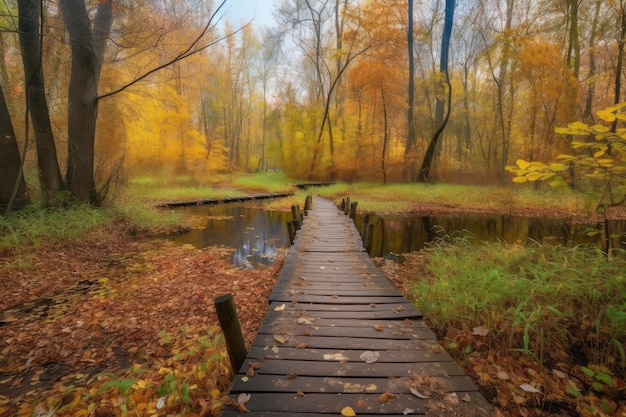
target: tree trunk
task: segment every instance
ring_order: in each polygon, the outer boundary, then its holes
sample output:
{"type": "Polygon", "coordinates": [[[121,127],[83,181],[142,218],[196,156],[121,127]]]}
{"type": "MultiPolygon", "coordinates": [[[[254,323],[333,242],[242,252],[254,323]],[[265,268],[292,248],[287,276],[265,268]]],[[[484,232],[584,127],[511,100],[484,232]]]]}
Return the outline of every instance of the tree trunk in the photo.
{"type": "Polygon", "coordinates": [[[443,111],[444,102],[437,93],[437,102],[436,119],[439,127],[433,136],[426,151],[419,173],[418,182],[428,182],[438,143],[449,118],[451,110],[451,82],[450,84],[448,65],[450,40],[453,23],[455,4],[455,0],[446,0],[445,21],[441,50],[440,65],[439,72],[443,75],[444,79],[441,83],[446,85],[448,90],[447,99],[447,111],[444,118],[443,111]]]}
{"type": "Polygon", "coordinates": [[[408,53],[409,69],[408,92],[407,127],[407,137],[405,151],[405,156],[407,173],[406,177],[411,181],[416,181],[415,162],[412,154],[416,146],[416,142],[414,120],[414,61],[414,43],[413,0],[408,0],[408,53]]]}
{"type": "MultiPolygon", "coordinates": [[[[624,1],[622,0],[620,2],[620,25],[621,23],[620,38],[618,41],[618,50],[615,77],[614,102],[616,104],[621,102],[621,89],[623,66],[624,56],[624,52],[626,41],[626,11],[624,1]]],[[[613,123],[611,129],[612,132],[616,132],[617,128],[618,118],[613,123]]]]}
{"type": "Polygon", "coordinates": [[[569,37],[568,46],[568,66],[572,71],[576,79],[579,80],[580,66],[580,47],[578,29],[578,20],[579,0],[571,0],[570,19],[569,37]]]}
{"type": "Polygon", "coordinates": [[[389,130],[388,121],[387,106],[385,98],[384,90],[385,89],[381,88],[381,94],[383,109],[383,122],[384,120],[383,139],[382,154],[381,163],[381,167],[383,175],[383,181],[385,185],[387,182],[387,174],[386,159],[387,149],[389,138],[389,130]]]}
{"type": "Polygon", "coordinates": [[[69,91],[68,120],[68,157],[67,180],[70,191],[74,197],[80,201],[99,204],[99,197],[96,189],[94,175],[94,149],[96,124],[98,111],[98,99],[97,90],[105,47],[112,21],[112,9],[111,0],[99,2],[94,28],[92,33],[89,16],[83,0],[61,0],[60,3],[67,29],[70,35],[70,43],[72,55],[71,73],[69,91]]]}
{"type": "MultiPolygon", "coordinates": [[[[510,77],[508,72],[510,51],[512,41],[507,34],[503,47],[498,78],[494,76],[498,91],[498,123],[499,121],[502,137],[502,151],[500,159],[499,174],[500,182],[504,183],[506,176],[506,166],[508,162],[508,152],[511,133],[513,106],[513,88],[510,77]],[[505,115],[504,108],[504,89],[507,84],[510,84],[509,112],[505,115]]],[[[515,0],[507,0],[507,15],[505,27],[505,34],[511,33],[513,14],[515,4],[515,0]]]]}
{"type": "Polygon", "coordinates": [[[42,16],[42,0],[18,0],[19,26],[18,26],[26,89],[26,96],[36,138],[36,144],[40,185],[45,198],[50,198],[63,187],[63,183],[57,158],[57,154],[50,119],[47,101],[42,62],[41,33],[40,27],[42,16]]]}
{"type": "Polygon", "coordinates": [[[589,41],[589,70],[587,78],[589,80],[587,90],[587,95],[585,103],[584,116],[584,120],[588,123],[593,124],[594,117],[592,113],[593,103],[593,99],[595,94],[596,80],[596,64],[595,41],[597,34],[600,12],[602,1],[600,0],[596,0],[595,10],[591,30],[589,41]]]}
{"type": "Polygon", "coordinates": [[[13,127],[1,86],[0,87],[0,207],[7,208],[7,212],[10,212],[11,208],[20,208],[28,203],[24,178],[22,174],[20,155],[13,127]]]}

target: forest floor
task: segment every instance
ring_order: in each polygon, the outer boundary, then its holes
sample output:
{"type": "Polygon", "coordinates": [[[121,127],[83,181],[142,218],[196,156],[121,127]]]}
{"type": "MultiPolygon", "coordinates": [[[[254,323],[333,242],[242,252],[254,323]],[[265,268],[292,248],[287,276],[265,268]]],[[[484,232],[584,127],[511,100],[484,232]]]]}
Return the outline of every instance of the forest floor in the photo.
{"type": "MultiPolygon", "coordinates": [[[[0,416],[43,416],[54,415],[107,417],[125,415],[173,415],[204,416],[215,415],[224,407],[232,376],[223,342],[220,337],[213,300],[222,294],[233,293],[246,342],[251,342],[267,309],[267,299],[280,270],[281,263],[255,270],[240,270],[231,265],[231,251],[225,247],[203,250],[177,245],[166,239],[131,234],[126,224],[117,224],[96,231],[83,239],[62,245],[42,247],[25,256],[9,252],[0,253],[0,279],[3,295],[0,299],[0,416]]],[[[516,416],[548,415],[536,404],[528,403],[530,397],[510,399],[506,406],[496,403],[497,415],[516,416]]],[[[417,273],[399,266],[387,267],[380,261],[390,280],[402,291],[407,279],[417,273]]],[[[502,373],[512,377],[524,365],[517,361],[501,363],[502,373]]],[[[474,376],[481,363],[464,364],[469,374],[474,376]]],[[[506,390],[507,380],[495,378],[497,390],[506,390]]]]}

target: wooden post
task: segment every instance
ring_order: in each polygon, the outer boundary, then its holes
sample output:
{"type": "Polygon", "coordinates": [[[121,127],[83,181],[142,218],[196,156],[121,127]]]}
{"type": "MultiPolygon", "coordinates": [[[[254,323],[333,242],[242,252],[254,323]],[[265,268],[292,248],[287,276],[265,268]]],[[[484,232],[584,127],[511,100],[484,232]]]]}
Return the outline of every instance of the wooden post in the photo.
{"type": "Polygon", "coordinates": [[[364,242],[365,240],[365,236],[367,232],[367,229],[369,222],[370,215],[369,214],[365,214],[363,217],[361,228],[361,236],[363,240],[364,242]]]}
{"type": "Polygon", "coordinates": [[[350,197],[347,197],[345,201],[345,207],[343,207],[344,214],[347,215],[348,215],[350,208],[350,197]]]}
{"type": "Polygon", "coordinates": [[[372,238],[374,230],[374,224],[367,224],[367,229],[364,240],[364,247],[368,253],[370,252],[372,243],[372,238]]]}
{"type": "Polygon", "coordinates": [[[341,206],[341,211],[345,211],[346,204],[346,200],[344,199],[342,199],[341,206]]]}
{"type": "MultiPolygon", "coordinates": [[[[291,222],[293,226],[295,231],[297,231],[301,229],[301,226],[299,221],[294,219],[292,222],[291,222]]],[[[295,240],[295,237],[294,238],[295,240]]]]}
{"type": "Polygon", "coordinates": [[[232,369],[235,375],[239,371],[247,355],[245,344],[237,314],[232,294],[228,294],[217,297],[214,301],[220,325],[224,334],[228,353],[232,369]]]}
{"type": "Polygon", "coordinates": [[[290,240],[290,244],[293,244],[295,240],[296,232],[292,222],[290,221],[288,222],[287,223],[288,235],[290,240]]]}
{"type": "Polygon", "coordinates": [[[355,219],[356,215],[356,210],[358,202],[352,202],[350,206],[350,217],[353,221],[355,219]]]}
{"type": "Polygon", "coordinates": [[[292,214],[292,218],[293,220],[298,222],[299,225],[301,222],[301,217],[299,211],[299,206],[295,205],[292,205],[291,210],[292,214]]]}
{"type": "Polygon", "coordinates": [[[312,207],[312,197],[311,195],[307,195],[305,199],[304,210],[304,214],[307,215],[308,213],[308,211],[310,211],[312,207]]]}

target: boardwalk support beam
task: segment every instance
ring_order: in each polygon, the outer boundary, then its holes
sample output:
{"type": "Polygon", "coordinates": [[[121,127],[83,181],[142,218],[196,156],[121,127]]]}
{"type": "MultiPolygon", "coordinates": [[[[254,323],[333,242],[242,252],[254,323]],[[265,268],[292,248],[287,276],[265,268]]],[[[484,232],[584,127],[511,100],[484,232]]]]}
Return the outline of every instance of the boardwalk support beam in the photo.
{"type": "Polygon", "coordinates": [[[234,299],[231,293],[217,297],[214,301],[220,325],[224,334],[227,349],[233,371],[235,375],[241,367],[247,355],[245,344],[235,306],[234,299]]]}

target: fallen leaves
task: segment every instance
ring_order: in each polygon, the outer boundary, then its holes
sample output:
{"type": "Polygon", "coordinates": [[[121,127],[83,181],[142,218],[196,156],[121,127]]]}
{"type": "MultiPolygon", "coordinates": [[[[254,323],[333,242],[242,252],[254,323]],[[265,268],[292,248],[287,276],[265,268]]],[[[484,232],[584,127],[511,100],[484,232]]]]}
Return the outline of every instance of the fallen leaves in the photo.
{"type": "Polygon", "coordinates": [[[230,264],[230,252],[217,248],[209,252],[180,247],[165,240],[136,241],[124,232],[123,225],[102,233],[95,231],[89,239],[66,246],[44,247],[31,256],[30,267],[22,269],[11,258],[0,258],[5,268],[0,271],[4,291],[12,297],[2,299],[0,335],[0,415],[50,414],[50,407],[60,407],[55,416],[119,415],[122,407],[140,415],[162,413],[176,415],[186,406],[189,415],[217,416],[226,400],[226,391],[232,378],[212,301],[214,294],[233,293],[245,339],[251,341],[267,309],[267,298],[280,265],[254,271],[234,269],[230,264]],[[94,408],[88,414],[88,401],[94,408]]]}

